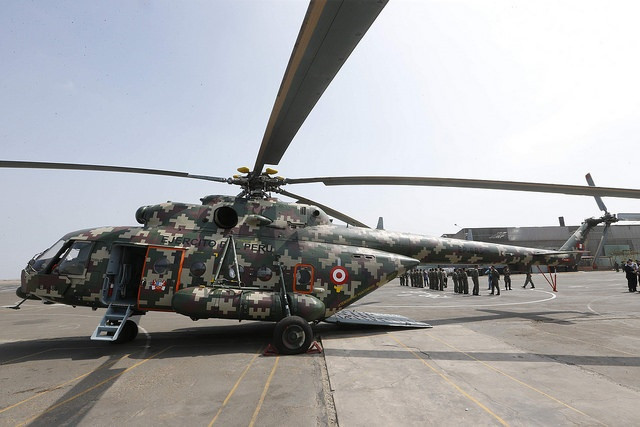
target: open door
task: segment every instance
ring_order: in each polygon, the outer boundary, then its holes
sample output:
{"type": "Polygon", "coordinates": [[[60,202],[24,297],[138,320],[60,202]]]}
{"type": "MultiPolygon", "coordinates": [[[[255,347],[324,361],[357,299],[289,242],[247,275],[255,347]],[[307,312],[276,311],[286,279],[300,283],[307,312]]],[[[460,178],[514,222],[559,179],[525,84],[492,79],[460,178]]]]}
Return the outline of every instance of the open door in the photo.
{"type": "Polygon", "coordinates": [[[174,293],[180,288],[180,278],[184,254],[184,249],[156,247],[148,247],[146,255],[138,295],[138,308],[148,310],[163,310],[172,311],[172,306],[171,304],[174,293]]]}

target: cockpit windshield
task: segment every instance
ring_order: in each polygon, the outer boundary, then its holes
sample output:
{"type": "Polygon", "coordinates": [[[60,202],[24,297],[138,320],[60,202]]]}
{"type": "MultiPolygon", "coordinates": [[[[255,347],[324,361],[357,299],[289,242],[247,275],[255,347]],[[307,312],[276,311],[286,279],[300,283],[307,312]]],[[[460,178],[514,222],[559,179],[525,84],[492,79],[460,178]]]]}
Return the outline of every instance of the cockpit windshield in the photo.
{"type": "Polygon", "coordinates": [[[49,263],[60,251],[65,244],[65,240],[60,240],[39,255],[36,255],[29,264],[33,269],[39,272],[45,268],[49,263]]]}

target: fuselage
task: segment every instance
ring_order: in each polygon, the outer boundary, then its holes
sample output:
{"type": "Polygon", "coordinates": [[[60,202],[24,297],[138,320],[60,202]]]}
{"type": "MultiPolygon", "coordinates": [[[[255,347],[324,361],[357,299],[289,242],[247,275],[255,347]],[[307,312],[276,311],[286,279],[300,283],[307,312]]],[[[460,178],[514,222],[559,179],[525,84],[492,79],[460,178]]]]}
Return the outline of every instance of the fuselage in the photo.
{"type": "Polygon", "coordinates": [[[274,199],[249,200],[224,196],[208,196],[201,205],[168,203],[140,208],[135,215],[142,227],[103,227],[69,233],[51,248],[32,260],[23,271],[21,293],[70,305],[102,307],[112,303],[132,305],[142,312],[152,310],[175,311],[194,318],[219,317],[261,320],[279,320],[286,312],[281,294],[286,293],[292,310],[308,320],[322,320],[421,263],[438,264],[556,264],[567,260],[567,256],[539,249],[430,237],[371,229],[333,225],[326,214],[315,206],[281,202],[274,199]]]}

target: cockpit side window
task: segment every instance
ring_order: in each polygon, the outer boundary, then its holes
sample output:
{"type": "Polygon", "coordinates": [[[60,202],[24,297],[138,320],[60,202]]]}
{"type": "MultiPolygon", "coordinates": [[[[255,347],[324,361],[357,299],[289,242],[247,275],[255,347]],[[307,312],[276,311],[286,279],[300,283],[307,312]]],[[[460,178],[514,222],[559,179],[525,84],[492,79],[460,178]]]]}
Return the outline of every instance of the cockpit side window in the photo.
{"type": "Polygon", "coordinates": [[[93,243],[85,241],[75,241],[63,255],[60,259],[60,262],[58,266],[58,275],[82,275],[89,259],[93,243]]]}

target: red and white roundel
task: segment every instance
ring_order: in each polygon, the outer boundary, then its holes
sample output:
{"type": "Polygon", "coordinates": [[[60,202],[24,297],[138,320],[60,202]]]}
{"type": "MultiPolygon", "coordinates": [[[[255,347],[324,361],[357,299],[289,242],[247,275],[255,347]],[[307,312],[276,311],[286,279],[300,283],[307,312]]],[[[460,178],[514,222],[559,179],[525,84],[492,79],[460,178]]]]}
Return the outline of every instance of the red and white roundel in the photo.
{"type": "Polygon", "coordinates": [[[340,266],[336,266],[331,269],[330,274],[330,278],[332,283],[336,285],[342,285],[348,282],[349,278],[348,272],[344,267],[340,266]]]}

